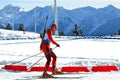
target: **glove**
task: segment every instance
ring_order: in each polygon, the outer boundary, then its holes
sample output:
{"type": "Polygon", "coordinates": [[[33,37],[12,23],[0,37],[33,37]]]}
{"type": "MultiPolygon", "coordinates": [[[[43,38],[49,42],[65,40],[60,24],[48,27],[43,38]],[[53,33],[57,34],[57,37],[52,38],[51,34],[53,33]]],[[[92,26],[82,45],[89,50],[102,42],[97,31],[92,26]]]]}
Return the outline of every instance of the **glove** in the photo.
{"type": "Polygon", "coordinates": [[[51,51],[52,51],[52,48],[48,49],[51,51]]]}
{"type": "Polygon", "coordinates": [[[55,46],[60,47],[60,45],[58,44],[55,46]]]}

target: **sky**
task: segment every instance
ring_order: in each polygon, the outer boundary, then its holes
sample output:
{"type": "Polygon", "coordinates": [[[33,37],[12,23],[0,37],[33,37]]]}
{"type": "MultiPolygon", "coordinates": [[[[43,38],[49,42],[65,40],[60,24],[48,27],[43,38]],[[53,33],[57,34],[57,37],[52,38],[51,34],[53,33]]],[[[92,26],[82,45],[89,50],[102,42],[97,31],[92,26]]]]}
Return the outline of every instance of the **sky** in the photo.
{"type": "MultiPolygon", "coordinates": [[[[60,6],[61,6],[67,9],[74,9],[80,7],[84,7],[89,6],[93,7],[98,8],[106,7],[108,5],[112,5],[120,9],[120,0],[57,0],[57,5],[60,6]]],[[[48,6],[53,6],[53,4],[54,0],[0,0],[0,9],[1,9],[5,6],[9,4],[12,4],[14,6],[20,6],[20,7],[25,9],[23,10],[30,10],[37,6],[41,7],[48,6]]]]}

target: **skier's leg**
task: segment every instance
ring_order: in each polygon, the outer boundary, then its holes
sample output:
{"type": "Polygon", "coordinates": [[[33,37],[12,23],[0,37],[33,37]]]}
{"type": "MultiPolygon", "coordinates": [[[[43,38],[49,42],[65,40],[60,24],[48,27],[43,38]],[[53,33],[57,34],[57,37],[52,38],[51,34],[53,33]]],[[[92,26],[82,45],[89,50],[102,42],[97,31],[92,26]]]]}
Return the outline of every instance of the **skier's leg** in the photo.
{"type": "Polygon", "coordinates": [[[48,50],[49,44],[45,43],[43,43],[41,47],[41,48],[44,53],[47,60],[45,66],[43,74],[43,77],[48,76],[50,75],[46,73],[48,72],[47,71],[49,67],[51,60],[50,54],[48,53],[49,51],[48,50]]]}
{"type": "Polygon", "coordinates": [[[48,76],[47,71],[49,67],[51,60],[50,54],[49,54],[47,55],[46,56],[47,62],[46,62],[43,74],[43,76],[48,76]]]}
{"type": "Polygon", "coordinates": [[[57,69],[56,65],[57,57],[54,53],[52,50],[51,55],[53,59],[52,64],[52,74],[61,74],[62,72],[57,69]]]}
{"type": "Polygon", "coordinates": [[[56,63],[57,57],[52,50],[51,54],[50,52],[52,59],[53,57],[52,66],[56,66],[56,63]]]}
{"type": "Polygon", "coordinates": [[[53,59],[52,62],[52,74],[55,74],[56,66],[56,61],[57,57],[54,53],[53,51],[50,53],[53,59]]]}

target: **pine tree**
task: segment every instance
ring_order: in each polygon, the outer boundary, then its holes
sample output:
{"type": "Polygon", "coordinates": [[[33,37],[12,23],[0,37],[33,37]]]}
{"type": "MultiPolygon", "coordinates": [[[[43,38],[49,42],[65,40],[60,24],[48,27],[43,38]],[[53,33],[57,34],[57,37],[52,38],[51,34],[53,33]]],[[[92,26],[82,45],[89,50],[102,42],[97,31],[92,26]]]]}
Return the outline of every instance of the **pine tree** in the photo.
{"type": "Polygon", "coordinates": [[[12,30],[12,27],[9,22],[6,27],[7,30],[12,30]]]}
{"type": "Polygon", "coordinates": [[[78,28],[76,23],[74,26],[73,34],[74,36],[78,36],[78,28]]]}
{"type": "Polygon", "coordinates": [[[64,31],[60,31],[59,34],[60,36],[64,36],[64,34],[65,36],[64,31]]]}
{"type": "Polygon", "coordinates": [[[74,25],[73,35],[76,36],[82,36],[83,34],[83,33],[82,29],[78,29],[77,24],[74,25]]]}
{"type": "Polygon", "coordinates": [[[118,35],[120,35],[120,29],[118,29],[118,35]]]}
{"type": "Polygon", "coordinates": [[[81,28],[79,31],[79,36],[83,36],[83,32],[81,28]]]}
{"type": "Polygon", "coordinates": [[[21,23],[19,26],[18,30],[20,31],[24,31],[24,24],[21,23]]]}

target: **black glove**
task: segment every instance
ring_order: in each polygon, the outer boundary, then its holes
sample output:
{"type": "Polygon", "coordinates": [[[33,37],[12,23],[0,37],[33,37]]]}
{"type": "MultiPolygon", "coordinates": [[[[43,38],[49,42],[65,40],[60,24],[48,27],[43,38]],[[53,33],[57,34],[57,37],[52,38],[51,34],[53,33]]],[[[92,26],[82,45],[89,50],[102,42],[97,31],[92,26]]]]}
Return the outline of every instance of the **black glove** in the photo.
{"type": "Polygon", "coordinates": [[[60,45],[58,44],[55,46],[60,47],[60,45]]]}
{"type": "Polygon", "coordinates": [[[48,49],[51,51],[52,51],[52,48],[48,49]]]}

